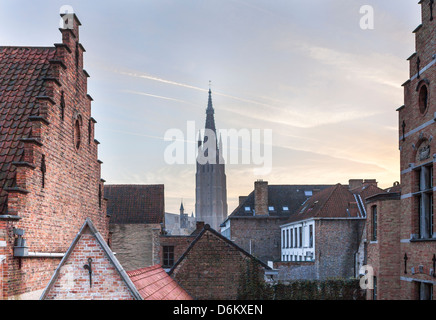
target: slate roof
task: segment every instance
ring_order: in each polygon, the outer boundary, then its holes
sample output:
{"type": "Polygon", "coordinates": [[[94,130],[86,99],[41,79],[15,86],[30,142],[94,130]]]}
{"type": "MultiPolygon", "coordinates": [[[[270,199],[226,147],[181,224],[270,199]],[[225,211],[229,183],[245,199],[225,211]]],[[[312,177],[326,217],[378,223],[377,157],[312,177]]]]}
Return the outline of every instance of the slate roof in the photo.
{"type": "Polygon", "coordinates": [[[110,223],[115,224],[158,224],[164,222],[164,185],[104,185],[104,196],[108,199],[107,206],[107,214],[110,215],[110,223]]]}
{"type": "Polygon", "coordinates": [[[49,72],[50,60],[55,58],[56,47],[0,47],[0,214],[7,214],[7,193],[6,188],[14,186],[15,174],[15,167],[11,162],[21,162],[23,157],[23,145],[20,139],[29,137],[31,129],[31,124],[28,120],[30,116],[39,116],[39,105],[36,99],[39,96],[45,96],[44,79],[50,76],[49,72]]]}
{"type": "MultiPolygon", "coordinates": [[[[269,211],[269,216],[282,217],[286,217],[297,210],[311,195],[308,195],[304,192],[314,192],[315,189],[322,190],[331,186],[332,185],[268,185],[268,205],[274,207],[274,211],[269,211]],[[285,206],[290,210],[282,210],[285,206]]],[[[248,196],[231,214],[228,218],[237,217],[246,217],[253,216],[254,202],[254,190],[248,196]],[[245,211],[245,207],[250,207],[249,211],[245,211]]]]}
{"type": "Polygon", "coordinates": [[[340,184],[336,184],[317,193],[309,199],[293,214],[289,218],[285,223],[289,223],[304,220],[311,218],[361,218],[365,217],[363,200],[374,195],[386,193],[385,191],[373,185],[351,190],[346,186],[340,184]]]}
{"type": "Polygon", "coordinates": [[[401,193],[401,185],[398,183],[394,183],[394,185],[390,187],[385,189],[386,192],[393,193],[401,193]]]}
{"type": "Polygon", "coordinates": [[[159,264],[151,267],[142,268],[137,270],[129,271],[127,273],[133,283],[144,300],[192,300],[192,297],[171,278],[159,264]]]}

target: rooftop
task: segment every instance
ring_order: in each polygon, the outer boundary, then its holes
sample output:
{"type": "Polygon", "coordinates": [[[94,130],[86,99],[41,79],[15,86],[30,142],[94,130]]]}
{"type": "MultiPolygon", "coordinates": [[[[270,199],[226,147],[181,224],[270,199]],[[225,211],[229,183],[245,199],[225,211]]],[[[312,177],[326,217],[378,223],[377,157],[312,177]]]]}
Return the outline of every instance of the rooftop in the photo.
{"type": "Polygon", "coordinates": [[[104,185],[104,196],[108,199],[107,206],[107,214],[111,216],[110,223],[117,224],[158,224],[164,222],[164,185],[104,185]]]}

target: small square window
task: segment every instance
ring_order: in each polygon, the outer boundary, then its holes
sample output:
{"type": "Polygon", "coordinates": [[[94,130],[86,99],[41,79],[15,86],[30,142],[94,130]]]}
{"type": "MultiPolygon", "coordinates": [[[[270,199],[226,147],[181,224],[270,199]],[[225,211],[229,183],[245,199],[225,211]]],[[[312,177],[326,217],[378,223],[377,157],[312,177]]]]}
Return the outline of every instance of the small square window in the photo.
{"type": "Polygon", "coordinates": [[[270,206],[268,207],[269,211],[274,211],[274,207],[272,206],[270,206]]]}
{"type": "Polygon", "coordinates": [[[247,206],[246,208],[245,206],[245,211],[247,212],[251,211],[251,208],[247,206]]]}
{"type": "Polygon", "coordinates": [[[285,206],[283,207],[283,211],[289,211],[289,207],[285,206]]]}

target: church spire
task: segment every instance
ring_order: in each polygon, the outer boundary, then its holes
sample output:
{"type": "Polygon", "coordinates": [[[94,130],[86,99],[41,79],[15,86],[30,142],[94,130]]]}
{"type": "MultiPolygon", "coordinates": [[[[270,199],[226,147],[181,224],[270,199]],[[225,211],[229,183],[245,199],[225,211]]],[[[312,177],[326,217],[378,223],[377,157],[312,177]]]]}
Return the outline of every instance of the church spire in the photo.
{"type": "Polygon", "coordinates": [[[214,116],[214,111],[212,101],[212,95],[211,90],[209,87],[209,92],[208,105],[206,111],[206,123],[205,128],[208,129],[213,130],[215,133],[216,131],[214,116]]]}

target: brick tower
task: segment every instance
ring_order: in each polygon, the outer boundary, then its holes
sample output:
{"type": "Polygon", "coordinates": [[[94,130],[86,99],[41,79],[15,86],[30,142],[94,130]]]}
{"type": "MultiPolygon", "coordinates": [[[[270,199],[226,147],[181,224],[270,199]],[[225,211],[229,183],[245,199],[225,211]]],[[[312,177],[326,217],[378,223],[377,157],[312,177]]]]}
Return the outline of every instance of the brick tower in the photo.
{"type": "Polygon", "coordinates": [[[202,142],[200,135],[198,142],[199,156],[196,163],[196,217],[197,221],[203,221],[214,229],[219,231],[220,224],[227,218],[227,197],[225,167],[224,160],[222,156],[222,144],[221,137],[218,143],[214,117],[214,109],[212,103],[212,96],[210,88],[209,90],[208,104],[206,112],[205,136],[202,142]],[[205,163],[199,160],[200,155],[204,155],[209,159],[213,160],[205,163]],[[211,134],[212,140],[208,140],[207,132],[211,134]]]}

